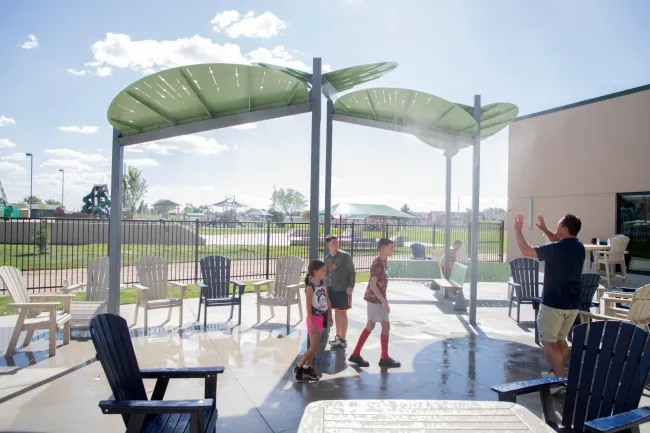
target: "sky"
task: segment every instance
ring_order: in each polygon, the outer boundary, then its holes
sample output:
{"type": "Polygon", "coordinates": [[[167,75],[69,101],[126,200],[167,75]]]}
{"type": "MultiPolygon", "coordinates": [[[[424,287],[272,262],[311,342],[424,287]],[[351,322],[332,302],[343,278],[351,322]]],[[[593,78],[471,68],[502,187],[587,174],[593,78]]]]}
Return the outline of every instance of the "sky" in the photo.
{"type": "MultiPolygon", "coordinates": [[[[43,199],[61,199],[61,171],[65,171],[65,207],[78,210],[94,183],[110,183],[111,128],[105,115],[112,99],[130,83],[150,73],[179,65],[213,62],[239,63],[268,62],[310,71],[313,57],[321,57],[326,70],[382,61],[397,61],[400,67],[380,79],[363,85],[411,88],[472,106],[474,94],[481,94],[483,104],[507,101],[518,105],[523,115],[650,83],[650,26],[650,3],[645,0],[604,1],[598,0],[526,2],[506,1],[343,0],[213,1],[172,2],[165,0],[114,1],[108,2],[5,0],[0,6],[0,175],[9,201],[16,202],[29,195],[30,162],[24,153],[33,153],[33,194],[43,199]]],[[[146,202],[169,199],[179,203],[212,204],[230,196],[252,207],[268,209],[273,188],[293,188],[309,196],[310,160],[310,117],[306,114],[177,138],[166,146],[154,145],[125,152],[126,163],[140,168],[149,185],[146,202]]],[[[406,203],[415,211],[444,210],[445,164],[442,153],[405,134],[334,123],[332,203],[376,203],[399,207],[406,203]]],[[[507,207],[508,129],[481,143],[481,207],[507,207]]],[[[472,150],[466,148],[454,158],[452,176],[453,209],[471,207],[472,150]]],[[[322,121],[321,181],[324,174],[324,126],[322,121]]]]}

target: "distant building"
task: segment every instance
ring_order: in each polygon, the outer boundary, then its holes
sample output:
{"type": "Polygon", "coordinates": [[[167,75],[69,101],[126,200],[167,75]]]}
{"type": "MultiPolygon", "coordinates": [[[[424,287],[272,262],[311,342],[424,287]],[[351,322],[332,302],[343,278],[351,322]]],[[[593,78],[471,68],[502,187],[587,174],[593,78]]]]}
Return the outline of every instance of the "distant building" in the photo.
{"type": "MultiPolygon", "coordinates": [[[[445,224],[445,211],[433,211],[429,213],[430,215],[429,219],[435,224],[445,224]]],[[[451,212],[451,225],[458,225],[463,224],[466,212],[451,212]]]]}
{"type": "Polygon", "coordinates": [[[508,212],[505,211],[501,212],[480,212],[480,219],[487,221],[505,221],[507,217],[507,213],[508,212]]]}

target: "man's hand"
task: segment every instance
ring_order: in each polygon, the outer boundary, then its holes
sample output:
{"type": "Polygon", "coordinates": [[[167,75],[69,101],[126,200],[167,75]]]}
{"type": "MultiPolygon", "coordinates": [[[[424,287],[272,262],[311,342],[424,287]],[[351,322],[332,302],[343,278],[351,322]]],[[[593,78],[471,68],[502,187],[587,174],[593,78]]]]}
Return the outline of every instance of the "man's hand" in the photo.
{"type": "Polygon", "coordinates": [[[347,295],[350,296],[352,295],[353,289],[351,288],[347,288],[346,291],[347,295]]]}
{"type": "Polygon", "coordinates": [[[544,232],[545,232],[548,230],[545,223],[544,217],[540,214],[538,215],[537,216],[538,221],[536,224],[537,227],[544,232]]]}
{"type": "Polygon", "coordinates": [[[522,213],[518,213],[515,217],[514,228],[516,232],[521,232],[523,228],[524,224],[524,216],[522,213]]]}
{"type": "Polygon", "coordinates": [[[390,307],[387,301],[384,301],[383,304],[383,309],[386,314],[390,313],[390,307]]]}

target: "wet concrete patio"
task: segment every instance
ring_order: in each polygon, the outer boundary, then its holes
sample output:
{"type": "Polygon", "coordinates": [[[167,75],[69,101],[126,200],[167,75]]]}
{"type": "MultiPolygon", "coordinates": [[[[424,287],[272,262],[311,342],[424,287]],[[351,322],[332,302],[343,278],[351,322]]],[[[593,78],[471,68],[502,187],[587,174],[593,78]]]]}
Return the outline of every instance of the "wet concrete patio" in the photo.
{"type": "MultiPolygon", "coordinates": [[[[218,432],[296,432],[306,404],[314,401],[328,399],[387,399],[497,400],[490,387],[505,382],[535,378],[550,367],[534,342],[533,314],[531,306],[522,306],[522,324],[507,317],[506,284],[484,283],[479,284],[478,327],[470,327],[467,315],[454,312],[452,303],[422,284],[391,281],[389,285],[392,327],[390,345],[390,355],[403,363],[403,368],[383,372],[377,365],[380,349],[378,328],[370,337],[362,353],[372,366],[362,370],[345,362],[353,349],[324,351],[322,365],[316,366],[324,375],[319,383],[294,383],[291,371],[307,337],[304,322],[298,322],[297,306],[292,311],[292,325],[287,336],[285,308],[276,308],[276,318],[270,318],[270,309],[262,307],[262,324],[256,324],[255,295],[245,295],[241,328],[234,321],[226,322],[231,309],[219,306],[209,309],[208,330],[195,325],[198,299],[185,300],[183,331],[178,333],[176,311],[168,324],[166,310],[151,311],[149,315],[150,335],[142,337],[142,322],[133,327],[133,343],[141,368],[223,365],[226,371],[218,380],[217,407],[219,411],[218,432]]],[[[124,430],[121,417],[102,415],[97,403],[111,394],[100,364],[94,361],[93,343],[86,339],[74,339],[69,346],[59,347],[55,357],[48,359],[46,338],[37,340],[11,359],[0,356],[0,431],[41,432],[111,432],[124,430]]],[[[366,312],[362,294],[365,284],[360,283],[356,292],[350,316],[349,343],[352,347],[365,323],[366,312]]],[[[166,400],[202,398],[203,386],[200,380],[178,380],[170,382],[166,400]]],[[[4,351],[16,317],[0,317],[0,350],[4,351]]],[[[536,395],[521,397],[519,402],[541,417],[541,406],[536,395]]],[[[120,312],[130,324],[133,319],[134,305],[125,305],[120,312]]],[[[147,392],[153,391],[154,381],[146,381],[147,392]]],[[[641,404],[649,404],[645,396],[641,404]]]]}

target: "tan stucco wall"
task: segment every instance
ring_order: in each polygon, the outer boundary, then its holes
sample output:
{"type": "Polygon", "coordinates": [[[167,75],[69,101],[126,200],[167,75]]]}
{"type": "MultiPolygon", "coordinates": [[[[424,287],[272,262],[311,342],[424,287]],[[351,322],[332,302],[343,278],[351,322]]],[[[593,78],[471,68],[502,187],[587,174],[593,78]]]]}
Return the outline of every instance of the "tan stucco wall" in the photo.
{"type": "MultiPolygon", "coordinates": [[[[564,213],[573,213],[580,217],[583,223],[580,239],[588,242],[591,237],[606,239],[615,234],[616,206],[616,193],[650,190],[650,91],[644,91],[514,122],[509,129],[508,192],[508,258],[519,257],[519,253],[512,227],[513,215],[521,211],[528,218],[528,198],[533,197],[532,217],[542,213],[551,229],[564,213]]],[[[546,242],[535,226],[529,231],[526,224],[524,232],[530,244],[546,242]]]]}

